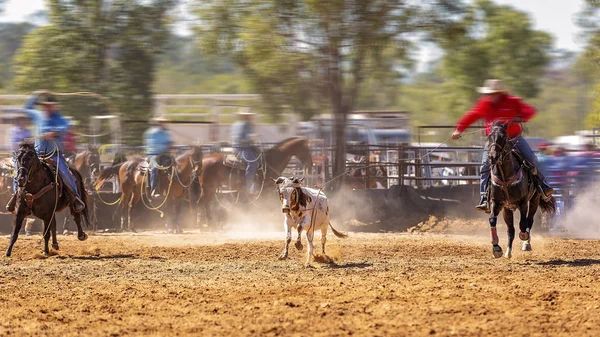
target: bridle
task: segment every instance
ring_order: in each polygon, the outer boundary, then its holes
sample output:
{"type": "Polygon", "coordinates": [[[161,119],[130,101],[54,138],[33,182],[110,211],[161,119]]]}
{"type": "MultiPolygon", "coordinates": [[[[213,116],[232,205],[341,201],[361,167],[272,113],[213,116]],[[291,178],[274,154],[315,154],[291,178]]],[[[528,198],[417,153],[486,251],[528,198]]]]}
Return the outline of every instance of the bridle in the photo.
{"type": "MultiPolygon", "coordinates": [[[[522,165],[517,172],[507,181],[505,177],[501,166],[506,156],[512,153],[518,141],[514,141],[514,139],[509,139],[507,133],[506,138],[506,144],[502,147],[496,140],[488,146],[488,153],[494,149],[500,153],[500,154],[493,165],[490,169],[490,174],[493,182],[497,185],[501,187],[506,197],[508,202],[511,203],[510,195],[508,191],[508,187],[518,180],[518,179],[522,174],[522,165]],[[497,166],[500,173],[500,177],[497,177],[494,173],[493,166],[497,166]]],[[[493,126],[490,136],[494,133],[495,129],[503,127],[501,126],[493,126]]]]}

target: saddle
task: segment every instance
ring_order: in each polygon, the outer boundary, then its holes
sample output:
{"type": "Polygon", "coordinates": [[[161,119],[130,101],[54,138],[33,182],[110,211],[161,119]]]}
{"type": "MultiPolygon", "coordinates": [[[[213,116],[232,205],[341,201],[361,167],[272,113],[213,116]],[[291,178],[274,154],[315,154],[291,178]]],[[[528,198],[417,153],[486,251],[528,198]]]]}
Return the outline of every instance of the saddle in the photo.
{"type": "Polygon", "coordinates": [[[247,166],[247,164],[241,160],[236,156],[233,154],[226,154],[224,157],[223,161],[223,165],[227,167],[240,170],[246,170],[247,166]]]}

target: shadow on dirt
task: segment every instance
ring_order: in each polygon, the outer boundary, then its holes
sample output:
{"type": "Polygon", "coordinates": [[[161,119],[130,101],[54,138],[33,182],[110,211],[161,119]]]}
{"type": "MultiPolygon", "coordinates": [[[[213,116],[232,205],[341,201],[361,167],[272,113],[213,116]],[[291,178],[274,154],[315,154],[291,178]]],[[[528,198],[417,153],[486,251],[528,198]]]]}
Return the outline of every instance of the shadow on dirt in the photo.
{"type": "Polygon", "coordinates": [[[323,267],[326,269],[361,269],[371,267],[374,265],[372,263],[368,263],[360,262],[358,263],[354,263],[338,264],[332,263],[325,266],[323,267]]]}
{"type": "Polygon", "coordinates": [[[101,260],[122,259],[134,259],[138,258],[138,256],[133,254],[117,254],[113,255],[109,255],[91,256],[76,256],[60,257],[63,258],[68,258],[76,260],[101,260]]]}
{"type": "Polygon", "coordinates": [[[539,262],[535,264],[545,266],[565,266],[578,267],[587,266],[600,265],[600,260],[598,259],[582,259],[568,260],[557,259],[548,261],[543,262],[539,262]]]}

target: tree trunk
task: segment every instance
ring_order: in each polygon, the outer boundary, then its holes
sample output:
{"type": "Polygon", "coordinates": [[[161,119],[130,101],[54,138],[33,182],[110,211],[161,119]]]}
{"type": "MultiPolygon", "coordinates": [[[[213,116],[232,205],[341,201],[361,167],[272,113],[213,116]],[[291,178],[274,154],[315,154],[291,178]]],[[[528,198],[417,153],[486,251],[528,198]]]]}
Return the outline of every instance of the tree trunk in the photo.
{"type": "Polygon", "coordinates": [[[347,115],[347,107],[344,101],[343,88],[343,79],[341,67],[341,59],[338,48],[333,48],[330,59],[329,78],[331,91],[330,91],[332,106],[334,117],[334,142],[333,165],[333,179],[337,179],[330,184],[332,189],[337,190],[341,187],[344,177],[342,176],[346,169],[346,139],[345,134],[347,115]]]}

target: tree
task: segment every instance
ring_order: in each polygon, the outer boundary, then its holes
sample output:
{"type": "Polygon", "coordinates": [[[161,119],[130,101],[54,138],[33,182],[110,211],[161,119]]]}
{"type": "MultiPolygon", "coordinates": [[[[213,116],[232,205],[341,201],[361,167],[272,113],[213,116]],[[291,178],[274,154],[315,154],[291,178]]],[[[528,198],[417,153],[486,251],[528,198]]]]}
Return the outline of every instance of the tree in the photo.
{"type": "Polygon", "coordinates": [[[393,72],[403,65],[398,61],[408,59],[411,48],[410,33],[425,26],[433,15],[438,4],[448,7],[455,6],[456,1],[429,1],[432,7],[419,6],[415,3],[405,1],[353,0],[320,1],[232,0],[222,1],[215,0],[199,2],[197,13],[202,24],[195,29],[205,50],[212,54],[228,53],[244,71],[255,89],[261,94],[273,113],[281,112],[287,106],[307,118],[316,113],[331,111],[335,118],[335,150],[333,168],[335,176],[345,171],[345,129],[347,114],[355,109],[365,80],[372,71],[393,72]]]}
{"type": "Polygon", "coordinates": [[[448,105],[455,114],[462,113],[478,97],[474,89],[479,86],[488,78],[500,78],[504,80],[511,91],[526,98],[535,97],[539,91],[539,80],[543,75],[550,58],[552,43],[552,36],[544,31],[535,30],[528,15],[509,6],[499,5],[490,0],[475,0],[456,22],[453,30],[436,30],[433,35],[434,39],[445,52],[441,69],[452,94],[446,98],[452,102],[448,105]]]}
{"type": "MultiPolygon", "coordinates": [[[[578,77],[585,82],[596,87],[596,93],[600,86],[597,80],[600,68],[600,1],[596,0],[586,0],[580,13],[578,13],[577,22],[582,31],[582,36],[587,44],[582,57],[578,60],[577,69],[578,77]]],[[[600,128],[600,97],[596,94],[592,106],[586,119],[586,125],[591,128],[600,128]]]]}
{"type": "MultiPolygon", "coordinates": [[[[57,91],[92,91],[111,97],[120,112],[130,119],[148,120],[153,103],[152,94],[156,56],[162,51],[168,34],[169,12],[176,4],[176,0],[155,0],[151,1],[131,0],[103,0],[87,1],[65,0],[52,0],[48,2],[50,24],[36,30],[29,35],[15,59],[16,87],[21,90],[34,90],[42,88],[57,91]]],[[[78,98],[68,98],[61,102],[66,112],[85,120],[89,115],[105,113],[107,109],[101,102],[78,98]]],[[[133,127],[125,126],[125,137],[127,141],[140,143],[141,126],[133,127]]]]}

